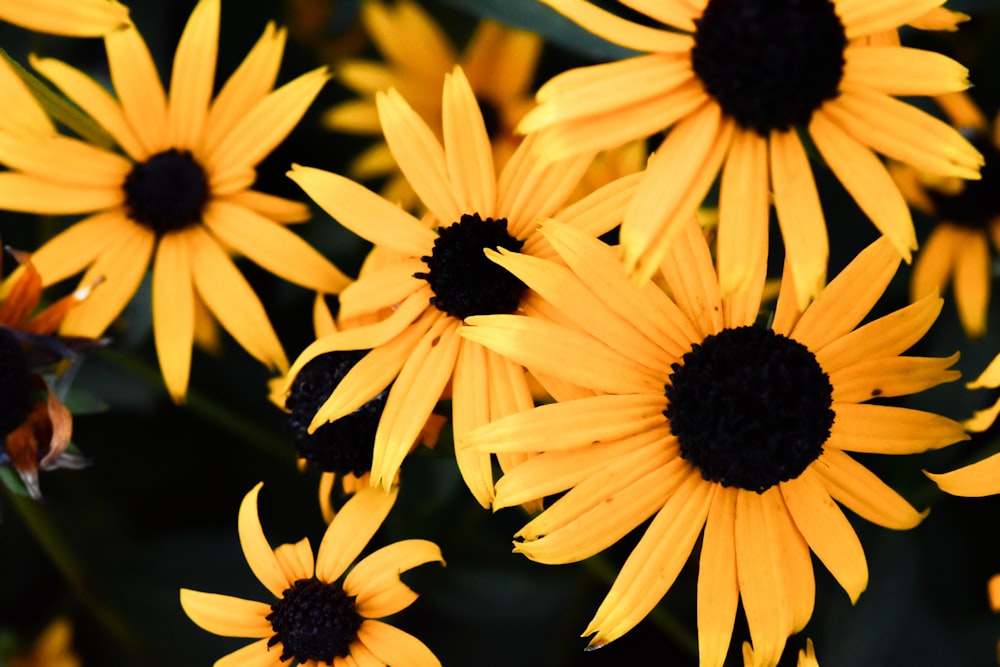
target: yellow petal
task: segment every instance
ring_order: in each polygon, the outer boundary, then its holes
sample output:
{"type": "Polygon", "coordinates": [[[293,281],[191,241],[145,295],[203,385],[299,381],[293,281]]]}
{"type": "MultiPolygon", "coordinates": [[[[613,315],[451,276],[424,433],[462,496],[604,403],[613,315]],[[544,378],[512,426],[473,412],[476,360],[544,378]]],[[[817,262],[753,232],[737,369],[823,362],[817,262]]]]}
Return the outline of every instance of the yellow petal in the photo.
{"type": "Polygon", "coordinates": [[[944,55],[927,50],[903,47],[889,47],[869,46],[864,48],[849,48],[844,51],[845,63],[843,80],[857,86],[861,86],[887,94],[901,96],[926,95],[938,95],[966,89],[968,85],[968,70],[958,62],[944,55]]]}
{"type": "Polygon", "coordinates": [[[956,381],[960,376],[959,370],[946,370],[957,362],[959,356],[957,352],[949,358],[895,357],[866,359],[829,373],[830,381],[834,388],[833,395],[834,402],[858,403],[877,396],[888,397],[901,396],[920,392],[944,382],[956,381]]]}
{"type": "Polygon", "coordinates": [[[188,385],[195,325],[194,289],[191,272],[191,253],[184,233],[165,234],[158,244],[153,268],[152,297],[154,338],[159,362],[164,381],[174,401],[180,403],[184,401],[188,385]]]}
{"type": "Polygon", "coordinates": [[[867,520],[885,527],[898,530],[913,528],[926,516],[928,511],[918,512],[904,499],[869,470],[842,451],[827,446],[812,468],[821,478],[828,493],[837,501],[867,520]]]}
{"type": "Polygon", "coordinates": [[[541,0],[546,4],[581,26],[588,31],[616,44],[639,51],[687,51],[690,47],[690,37],[672,31],[660,30],[629,21],[600,8],[592,3],[581,0],[541,0]]]}
{"type": "Polygon", "coordinates": [[[476,97],[460,67],[456,68],[445,77],[442,121],[446,162],[450,181],[453,185],[465,211],[476,211],[483,217],[496,217],[496,179],[493,166],[493,154],[486,128],[476,97]]]}
{"type": "Polygon", "coordinates": [[[837,0],[836,11],[844,26],[848,40],[852,40],[858,37],[888,30],[894,30],[914,19],[943,4],[943,0],[837,0]]]}
{"type": "Polygon", "coordinates": [[[329,583],[337,581],[364,548],[381,525],[396,500],[397,489],[387,492],[377,488],[366,488],[358,492],[347,501],[327,528],[322,539],[316,561],[315,577],[322,582],[329,583]]]}
{"type": "MultiPolygon", "coordinates": [[[[452,417],[454,438],[457,443],[464,434],[490,421],[490,394],[492,384],[503,382],[504,378],[490,378],[486,355],[492,352],[472,341],[461,340],[455,365],[452,383],[452,417]]],[[[493,502],[494,492],[492,460],[488,452],[477,451],[463,447],[455,447],[455,455],[461,476],[477,501],[485,508],[489,508],[493,502]]]]}
{"type": "Polygon", "coordinates": [[[63,0],[7,0],[0,10],[0,20],[13,23],[34,31],[68,36],[89,37],[96,37],[129,24],[129,9],[117,2],[110,2],[106,0],[74,0],[70,3],[63,0]]]}
{"type": "Polygon", "coordinates": [[[125,195],[120,183],[112,183],[101,186],[71,185],[11,171],[0,173],[0,206],[6,210],[30,213],[58,215],[82,214],[120,206],[124,201],[125,195]]]}
{"type": "Polygon", "coordinates": [[[186,232],[192,255],[192,268],[195,286],[201,299],[222,325],[245,350],[268,367],[282,372],[289,367],[284,351],[256,294],[232,261],[213,238],[202,227],[193,227],[186,232]]]}
{"type": "Polygon", "coordinates": [[[991,257],[986,235],[979,232],[973,232],[962,235],[961,255],[956,259],[954,289],[959,318],[968,337],[980,337],[986,333],[986,321],[991,289],[991,257]]]}
{"type": "Polygon", "coordinates": [[[410,539],[394,543],[378,550],[363,559],[345,577],[344,588],[348,595],[356,596],[356,611],[366,618],[381,618],[398,612],[407,607],[419,596],[401,581],[399,575],[417,566],[431,562],[445,562],[437,545],[427,540],[410,539]]]}
{"type": "Polygon", "coordinates": [[[281,545],[274,550],[275,557],[285,576],[288,580],[293,582],[302,579],[312,578],[314,571],[314,558],[311,546],[307,537],[297,542],[281,545]]]}
{"type": "Polygon", "coordinates": [[[172,146],[192,150],[200,139],[214,86],[214,78],[219,39],[220,0],[201,0],[192,12],[176,48],[170,86],[170,98],[168,102],[168,116],[169,140],[172,146]]]}
{"type": "Polygon", "coordinates": [[[273,221],[283,223],[294,223],[309,220],[312,214],[308,206],[303,203],[252,190],[242,190],[215,200],[226,202],[245,207],[273,221]]]}
{"type": "Polygon", "coordinates": [[[45,243],[31,258],[33,266],[41,274],[45,285],[53,284],[82,271],[100,255],[123,233],[127,234],[133,223],[125,218],[122,211],[118,209],[94,214],[71,226],[45,243]]]}
{"type": "Polygon", "coordinates": [[[626,633],[648,614],[670,588],[690,554],[706,520],[715,486],[702,480],[700,471],[692,467],[681,485],[657,514],[621,569],[613,585],[583,635],[594,634],[588,646],[595,648],[602,646],[626,633]]]}
{"type": "Polygon", "coordinates": [[[969,438],[960,424],[937,414],[912,409],[879,405],[834,403],[833,408],[836,414],[830,437],[826,446],[853,452],[892,454],[912,454],[946,446],[969,438]]]}
{"type": "Polygon", "coordinates": [[[250,637],[255,638],[268,637],[274,633],[270,623],[265,617],[272,612],[269,604],[223,595],[208,593],[182,588],[180,592],[180,603],[188,617],[203,629],[217,635],[233,637],[250,637]]]}
{"type": "Polygon", "coordinates": [[[725,320],[718,280],[712,261],[709,248],[696,219],[692,216],[683,225],[671,247],[668,257],[662,267],[663,275],[674,299],[689,321],[697,325],[699,335],[692,343],[699,342],[704,338],[722,330],[725,320]]]}
{"type": "Polygon", "coordinates": [[[395,306],[422,287],[428,286],[425,280],[413,277],[415,273],[426,273],[429,266],[421,259],[407,258],[382,267],[367,271],[356,281],[347,286],[340,294],[340,303],[339,318],[343,321],[356,317],[375,314],[395,306]]]}
{"type": "Polygon", "coordinates": [[[1000,454],[995,454],[977,462],[942,474],[924,473],[943,490],[952,495],[968,497],[981,497],[1000,493],[1000,454]]]}
{"type": "Polygon", "coordinates": [[[107,189],[109,183],[121,188],[133,166],[132,162],[121,156],[69,137],[56,136],[44,139],[22,137],[12,134],[0,133],[0,161],[9,168],[48,181],[74,186],[87,186],[99,190],[107,189]]]}
{"type": "Polygon", "coordinates": [[[742,312],[736,322],[727,322],[727,326],[740,326],[752,324],[755,319],[760,301],[760,288],[751,291],[751,286],[761,283],[766,273],[770,203],[768,155],[768,140],[754,132],[741,129],[735,133],[723,166],[719,199],[719,222],[716,251],[719,289],[722,295],[727,297],[740,292],[757,292],[748,298],[753,304],[752,313],[742,312]]]}
{"type": "Polygon", "coordinates": [[[271,650],[268,644],[271,638],[264,638],[235,651],[221,658],[214,663],[213,667],[281,667],[284,663],[280,660],[281,650],[271,650]]]}
{"type": "Polygon", "coordinates": [[[697,616],[699,659],[701,667],[722,667],[727,654],[733,632],[739,597],[735,544],[735,518],[737,489],[733,487],[721,487],[716,489],[706,521],[700,558],[697,591],[697,616]]]}
{"type": "Polygon", "coordinates": [[[167,100],[154,62],[145,42],[137,29],[131,25],[126,29],[115,31],[105,36],[105,40],[112,80],[125,117],[132,132],[149,156],[169,148],[169,138],[167,128],[167,100]]]}
{"type": "Polygon", "coordinates": [[[781,493],[798,530],[805,538],[812,550],[848,594],[853,605],[867,586],[868,580],[868,570],[863,548],[853,528],[837,505],[824,489],[821,482],[808,467],[797,478],[780,484],[781,493]]]}
{"type": "Polygon", "coordinates": [[[430,253],[437,235],[410,214],[359,184],[342,176],[314,168],[293,165],[288,175],[295,182],[326,212],[350,230],[377,245],[385,245],[413,258],[430,253]]]}
{"type": "Polygon", "coordinates": [[[358,630],[358,637],[369,650],[383,663],[395,665],[405,665],[415,667],[440,667],[440,662],[424,644],[411,635],[390,625],[375,620],[365,620],[358,630]]]}
{"type": "Polygon", "coordinates": [[[292,583],[284,574],[272,549],[263,532],[258,515],[258,496],[264,482],[258,482],[244,497],[239,510],[238,527],[241,546],[250,568],[259,581],[274,595],[280,598],[284,592],[292,583]]]}

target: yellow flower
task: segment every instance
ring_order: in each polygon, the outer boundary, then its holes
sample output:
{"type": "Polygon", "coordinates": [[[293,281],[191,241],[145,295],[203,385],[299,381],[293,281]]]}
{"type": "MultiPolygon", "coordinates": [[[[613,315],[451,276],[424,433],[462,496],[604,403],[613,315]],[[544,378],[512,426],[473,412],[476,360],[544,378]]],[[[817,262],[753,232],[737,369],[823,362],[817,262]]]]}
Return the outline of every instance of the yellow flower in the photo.
{"type": "Polygon", "coordinates": [[[255,638],[254,642],[214,662],[216,667],[276,667],[291,659],[313,667],[326,663],[339,667],[380,664],[435,667],[441,665],[431,651],[418,639],[378,619],[400,612],[419,596],[399,579],[399,574],[419,565],[435,561],[444,562],[437,546],[430,541],[416,539],[404,540],[379,549],[352,566],[342,583],[338,582],[376,532],[395,502],[397,493],[368,488],[352,497],[328,526],[315,559],[308,538],[272,550],[262,530],[257,511],[257,497],[262,486],[260,482],[245,496],[239,511],[239,536],[246,559],[255,576],[277,599],[272,604],[181,588],[180,600],[185,613],[204,630],[223,636],[255,638]]]}
{"type": "Polygon", "coordinates": [[[57,618],[50,624],[38,638],[28,655],[10,657],[8,667],[80,667],[82,663],[72,647],[72,637],[73,631],[71,622],[65,618],[57,618]]]}
{"type": "Polygon", "coordinates": [[[186,395],[197,312],[204,306],[250,354],[273,369],[286,370],[287,360],[259,299],[230,258],[233,250],[281,277],[318,291],[337,292],[348,280],[320,254],[281,224],[309,218],[307,206],[249,189],[255,180],[255,165],[286,137],[327,79],[324,68],[305,74],[272,92],[286,34],[271,25],[213,101],[212,97],[220,12],[220,0],[201,0],[193,12],[176,50],[169,98],[165,93],[144,40],[134,26],[106,35],[105,41],[118,100],[111,98],[102,86],[79,71],[52,59],[35,60],[33,65],[106,129],[126,155],[60,135],[36,137],[0,132],[0,161],[12,169],[0,175],[0,208],[44,214],[90,214],[39,248],[32,259],[47,286],[85,270],[84,285],[103,275],[107,282],[64,320],[63,333],[93,337],[102,333],[130,300],[152,261],[153,330],[164,381],[175,401],[186,395]]]}
{"type": "MultiPolygon", "coordinates": [[[[488,20],[480,22],[461,55],[457,54],[451,41],[434,19],[415,2],[404,0],[388,3],[372,0],[361,5],[361,20],[385,62],[347,60],[337,67],[337,80],[360,95],[360,99],[344,102],[330,109],[324,116],[326,124],[334,130],[372,136],[382,136],[376,104],[376,93],[395,87],[439,137],[443,136],[440,121],[442,110],[440,91],[446,75],[457,65],[462,67],[484,113],[487,129],[493,145],[496,166],[501,167],[519,144],[513,130],[524,115],[534,105],[532,84],[536,65],[542,50],[542,39],[536,34],[503,26],[488,20]]],[[[411,210],[419,200],[397,168],[386,144],[380,140],[353,161],[350,172],[357,179],[389,177],[382,194],[389,200],[401,202],[411,210]]]]}
{"type": "Polygon", "coordinates": [[[707,245],[699,227],[691,221],[672,245],[663,267],[670,298],[652,282],[640,288],[626,276],[615,250],[566,226],[549,222],[541,230],[569,267],[505,251],[489,253],[496,262],[519,277],[548,303],[551,319],[513,315],[472,316],[458,333],[530,369],[590,390],[590,395],[524,411],[456,437],[456,448],[492,452],[542,452],[507,473],[497,482],[495,509],[567,492],[517,533],[516,551],[545,564],[580,561],[610,546],[646,520],[653,517],[586,631],[594,648],[618,638],[640,621],[668,590],[703,532],[698,591],[699,654],[703,667],[723,664],[741,598],[755,652],[766,662],[777,661],[788,635],[802,629],[812,614],[815,590],[810,550],[855,601],[868,584],[867,566],[861,543],[837,502],[876,524],[897,529],[914,527],[923,517],[849,453],[910,454],[966,439],[960,424],[930,412],[866,403],[870,398],[905,395],[956,379],[955,355],[946,359],[899,356],[927,332],[943,302],[934,296],[858,327],[888,285],[901,260],[889,241],[882,238],[867,248],[800,314],[787,274],[770,329],[757,323],[766,267],[756,266],[750,288],[723,298],[707,245]]]}
{"type": "Polygon", "coordinates": [[[904,195],[912,206],[939,221],[917,255],[910,285],[911,299],[916,299],[936,289],[942,292],[953,279],[955,299],[960,321],[968,337],[985,335],[992,278],[991,240],[994,248],[1000,248],[1000,115],[992,127],[967,94],[957,92],[936,98],[952,124],[961,131],[985,157],[981,180],[966,181],[956,177],[945,178],[922,173],[915,169],[901,165],[893,165],[891,171],[904,195]]]}
{"type": "Polygon", "coordinates": [[[69,36],[94,37],[103,35],[117,28],[123,28],[129,24],[129,11],[127,7],[113,0],[4,0],[0,5],[0,21],[6,21],[36,31],[69,36]]]}
{"type": "MultiPolygon", "coordinates": [[[[395,254],[395,261],[358,279],[340,295],[342,319],[393,308],[391,315],[375,324],[332,333],[309,346],[294,363],[288,376],[295,378],[314,357],[336,350],[372,350],[345,375],[310,423],[310,431],[349,414],[385,390],[389,391],[375,437],[371,482],[388,488],[438,400],[450,385],[454,433],[462,433],[495,418],[534,406],[524,369],[482,347],[459,338],[456,332],[466,315],[514,311],[532,306],[521,282],[487,260],[482,249],[504,247],[535,255],[551,254],[551,250],[536,232],[539,217],[552,215],[570,195],[590,162],[590,155],[546,165],[536,161],[530,140],[523,142],[496,178],[487,133],[474,94],[459,67],[444,82],[444,146],[395,89],[378,95],[379,111],[388,144],[402,171],[430,212],[421,220],[343,176],[296,165],[289,175],[328,213],[352,231],[395,254]]],[[[624,206],[639,176],[621,178],[556,214],[596,236],[618,224],[624,206]]],[[[457,464],[467,485],[480,503],[488,507],[493,491],[491,456],[482,452],[456,451],[457,464]]],[[[500,456],[503,469],[525,455],[500,456]]]]}
{"type": "Polygon", "coordinates": [[[553,78],[538,91],[539,106],[526,116],[518,130],[543,133],[542,148],[552,158],[603,148],[672,128],[653,157],[639,191],[626,212],[621,232],[625,265],[642,279],[649,279],[720,173],[718,259],[721,290],[725,296],[745,288],[766,253],[771,192],[801,308],[818,293],[825,281],[828,245],[822,209],[799,129],[806,131],[834,174],[896,250],[906,259],[917,245],[909,210],[876,152],[936,174],[974,179],[983,158],[954,128],[891,96],[942,94],[967,87],[966,68],[941,55],[916,49],[863,44],[865,36],[893,29],[941,4],[944,0],[891,0],[874,5],[866,0],[815,0],[799,3],[752,0],[700,0],[685,3],[642,0],[624,2],[664,29],[622,19],[583,0],[542,0],[588,30],[608,40],[644,53],[622,61],[571,70],[553,78]]]}

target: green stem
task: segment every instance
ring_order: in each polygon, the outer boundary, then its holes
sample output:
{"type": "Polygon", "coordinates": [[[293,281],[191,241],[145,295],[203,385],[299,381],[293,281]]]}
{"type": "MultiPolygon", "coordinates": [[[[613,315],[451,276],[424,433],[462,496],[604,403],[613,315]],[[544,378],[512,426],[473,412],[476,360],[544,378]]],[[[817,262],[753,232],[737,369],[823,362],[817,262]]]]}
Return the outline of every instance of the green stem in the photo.
{"type": "Polygon", "coordinates": [[[149,652],[138,637],[133,633],[120,615],[102,600],[90,583],[83,565],[76,557],[73,551],[53,521],[41,510],[41,506],[34,500],[13,492],[4,485],[0,485],[4,488],[7,498],[17,510],[24,522],[67,583],[74,594],[83,604],[127,650],[135,655],[148,656],[149,652]]]}
{"type": "MultiPolygon", "coordinates": [[[[690,629],[670,612],[663,604],[655,606],[647,617],[669,638],[680,648],[693,657],[698,657],[698,644],[690,629]]],[[[619,572],[603,554],[598,554],[583,561],[582,565],[599,580],[612,586],[619,572]]]]}

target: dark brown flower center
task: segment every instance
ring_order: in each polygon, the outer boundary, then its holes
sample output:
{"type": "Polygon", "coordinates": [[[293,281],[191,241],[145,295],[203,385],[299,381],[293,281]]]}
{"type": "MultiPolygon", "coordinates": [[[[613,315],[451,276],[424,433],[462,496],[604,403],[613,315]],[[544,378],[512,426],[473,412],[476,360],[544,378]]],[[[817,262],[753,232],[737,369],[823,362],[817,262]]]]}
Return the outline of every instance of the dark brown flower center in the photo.
{"type": "Polygon", "coordinates": [[[124,185],[126,210],[129,217],[147,227],[160,236],[169,232],[180,230],[200,222],[203,208],[209,197],[209,186],[204,170],[194,159],[191,153],[185,150],[170,149],[152,156],[144,162],[136,164],[126,178],[124,185]]]}
{"type": "Polygon", "coordinates": [[[355,598],[346,594],[339,584],[321,582],[315,578],[297,580],[283,592],[281,598],[271,605],[271,613],[265,617],[271,624],[274,634],[267,643],[269,647],[280,644],[283,649],[279,660],[284,661],[294,658],[300,663],[315,661],[333,664],[335,657],[347,657],[351,643],[355,638],[363,620],[355,608],[355,598]]]}
{"type": "Polygon", "coordinates": [[[484,248],[518,251],[524,243],[507,233],[507,219],[480,218],[479,214],[462,215],[461,220],[439,230],[431,256],[422,257],[428,268],[427,272],[414,273],[415,278],[427,280],[435,294],[430,300],[432,305],[460,320],[472,315],[510,313],[515,311],[526,288],[523,282],[487,258],[484,252],[484,248]]]}
{"type": "Polygon", "coordinates": [[[681,456],[699,468],[704,479],[727,486],[762,492],[780,482],[795,478],[821,454],[833,422],[832,385],[813,353],[800,343],[763,327],[746,326],[721,331],[704,339],[672,366],[673,371],[664,390],[669,403],[664,413],[680,444],[681,456]]]}
{"type": "Polygon", "coordinates": [[[695,73],[726,114],[744,128],[753,130],[765,138],[773,130],[787,130],[794,126],[805,126],[824,101],[837,96],[845,62],[843,53],[847,43],[845,31],[831,0],[710,0],[703,14],[696,22],[695,45],[692,51],[692,62],[695,73]]]}

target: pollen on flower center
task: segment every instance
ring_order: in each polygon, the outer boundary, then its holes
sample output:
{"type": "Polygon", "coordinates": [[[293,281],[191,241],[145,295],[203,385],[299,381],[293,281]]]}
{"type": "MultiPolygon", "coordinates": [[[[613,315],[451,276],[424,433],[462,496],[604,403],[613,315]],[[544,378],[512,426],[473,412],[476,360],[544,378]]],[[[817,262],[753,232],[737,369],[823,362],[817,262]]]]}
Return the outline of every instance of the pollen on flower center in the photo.
{"type": "Polygon", "coordinates": [[[200,221],[203,208],[209,197],[209,188],[204,170],[194,159],[189,151],[172,148],[152,156],[143,163],[136,164],[125,180],[123,187],[126,195],[125,206],[129,217],[160,235],[183,229],[200,221]]]}
{"type": "Polygon", "coordinates": [[[697,76],[725,113],[746,129],[752,129],[765,138],[772,131],[807,125],[813,113],[824,101],[837,96],[845,62],[843,53],[847,43],[845,31],[831,0],[710,0],[703,14],[696,22],[695,45],[692,51],[692,65],[697,76]]]}
{"type": "Polygon", "coordinates": [[[704,479],[721,484],[761,492],[780,482],[795,478],[821,454],[833,422],[832,385],[812,352],[800,343],[763,327],[746,326],[721,331],[704,339],[672,366],[673,371],[664,390],[669,404],[664,412],[680,445],[681,456],[699,468],[704,479]]]}
{"type": "Polygon", "coordinates": [[[320,427],[310,435],[307,429],[317,411],[356,363],[367,354],[368,350],[332,351],[321,355],[309,361],[296,376],[285,405],[290,412],[288,420],[295,437],[295,444],[298,455],[325,472],[332,472],[342,475],[350,472],[358,477],[371,469],[375,434],[384,409],[389,389],[387,388],[352,413],[320,427]]]}
{"type": "Polygon", "coordinates": [[[479,214],[462,215],[461,220],[439,230],[439,236],[435,241],[432,255],[421,257],[428,267],[428,271],[414,274],[415,278],[427,280],[434,292],[431,304],[459,320],[474,315],[511,313],[515,311],[526,288],[523,282],[485,256],[484,248],[502,248],[513,251],[519,250],[525,243],[507,233],[507,219],[480,218],[479,214]]]}
{"type": "Polygon", "coordinates": [[[935,211],[940,218],[956,224],[980,230],[985,229],[989,223],[1000,215],[1000,198],[997,194],[1000,190],[1000,152],[985,134],[977,133],[968,139],[983,154],[985,162],[980,172],[982,180],[970,181],[963,181],[961,191],[953,194],[939,191],[933,187],[927,187],[927,193],[933,203],[935,211]]]}
{"type": "Polygon", "coordinates": [[[26,357],[19,341],[6,329],[0,326],[0,439],[14,430],[26,420],[31,410],[31,373],[26,357]]]}
{"type": "Polygon", "coordinates": [[[345,657],[349,655],[349,647],[362,623],[362,617],[356,612],[354,597],[346,594],[339,584],[322,582],[315,578],[297,580],[283,592],[281,598],[271,605],[271,613],[266,616],[275,634],[268,640],[268,648],[280,643],[282,650],[280,658],[282,662],[294,658],[300,663],[312,661],[333,664],[336,656],[345,657]]]}

